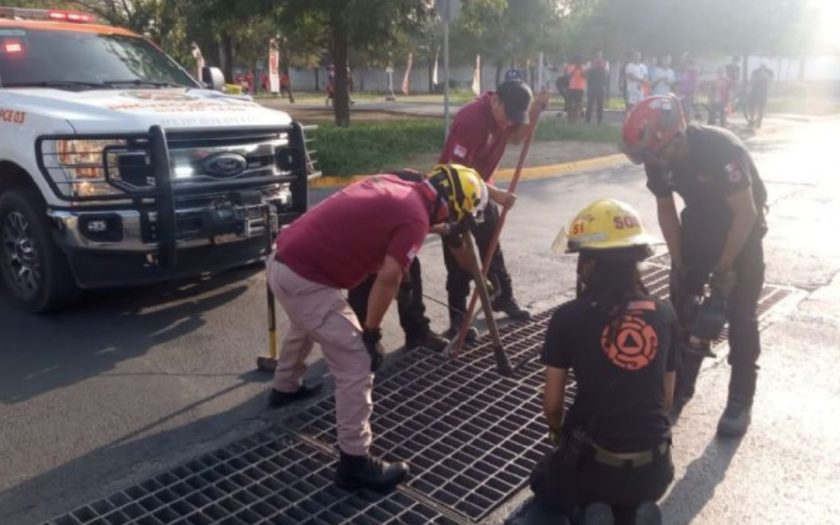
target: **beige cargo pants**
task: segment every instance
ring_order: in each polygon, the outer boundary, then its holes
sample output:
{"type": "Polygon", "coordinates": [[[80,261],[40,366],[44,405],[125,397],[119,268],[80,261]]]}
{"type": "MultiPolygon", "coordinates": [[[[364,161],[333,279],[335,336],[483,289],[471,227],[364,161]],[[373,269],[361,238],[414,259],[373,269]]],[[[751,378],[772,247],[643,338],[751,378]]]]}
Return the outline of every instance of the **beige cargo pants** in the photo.
{"type": "Polygon", "coordinates": [[[353,455],[366,455],[372,439],[369,419],[373,409],[372,396],[373,374],[370,370],[371,360],[362,340],[362,330],[357,318],[340,290],[307,280],[271,257],[267,264],[268,282],[276,298],[288,316],[290,324],[280,350],[274,377],[274,388],[279,391],[292,392],[300,386],[306,369],[305,361],[316,342],[320,344],[327,364],[336,384],[335,394],[338,443],[343,452],[353,455]]]}

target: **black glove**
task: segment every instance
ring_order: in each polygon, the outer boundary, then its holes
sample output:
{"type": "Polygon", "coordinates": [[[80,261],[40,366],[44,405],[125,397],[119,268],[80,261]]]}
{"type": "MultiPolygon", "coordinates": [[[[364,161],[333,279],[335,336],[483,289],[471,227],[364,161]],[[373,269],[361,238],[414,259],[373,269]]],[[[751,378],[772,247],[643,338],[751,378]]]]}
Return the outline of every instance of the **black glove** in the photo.
{"type": "Polygon", "coordinates": [[[685,272],[682,267],[672,267],[669,274],[669,299],[674,308],[678,310],[682,308],[681,304],[683,300],[685,272]]]}
{"type": "Polygon", "coordinates": [[[728,299],[730,294],[736,283],[736,276],[734,270],[729,270],[725,271],[721,270],[715,270],[712,274],[709,286],[712,294],[724,300],[728,299]]]}
{"type": "Polygon", "coordinates": [[[364,343],[371,360],[371,372],[375,373],[384,361],[385,353],[384,349],[381,343],[382,334],[380,328],[371,329],[365,328],[363,332],[362,337],[364,343]]]}

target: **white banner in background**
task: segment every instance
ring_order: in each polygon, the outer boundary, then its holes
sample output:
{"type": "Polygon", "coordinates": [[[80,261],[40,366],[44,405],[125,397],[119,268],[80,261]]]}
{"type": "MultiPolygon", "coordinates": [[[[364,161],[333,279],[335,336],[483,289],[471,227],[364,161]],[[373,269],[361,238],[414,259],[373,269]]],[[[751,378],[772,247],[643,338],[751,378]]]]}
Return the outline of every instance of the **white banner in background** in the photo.
{"type": "Polygon", "coordinates": [[[413,54],[409,52],[408,60],[404,77],[402,85],[402,93],[407,96],[409,95],[410,81],[410,75],[413,63],[413,54]]]}
{"type": "Polygon", "coordinates": [[[279,51],[277,41],[276,39],[271,39],[269,44],[268,67],[269,90],[274,94],[279,93],[280,89],[279,60],[279,51]]]}
{"type": "Polygon", "coordinates": [[[439,85],[439,80],[438,61],[440,48],[437,48],[435,57],[434,62],[432,74],[432,82],[433,86],[439,85]]]}
{"type": "Polygon", "coordinates": [[[481,74],[480,59],[480,55],[476,55],[476,64],[473,78],[471,87],[474,94],[478,97],[481,93],[481,79],[480,81],[481,74]]]}

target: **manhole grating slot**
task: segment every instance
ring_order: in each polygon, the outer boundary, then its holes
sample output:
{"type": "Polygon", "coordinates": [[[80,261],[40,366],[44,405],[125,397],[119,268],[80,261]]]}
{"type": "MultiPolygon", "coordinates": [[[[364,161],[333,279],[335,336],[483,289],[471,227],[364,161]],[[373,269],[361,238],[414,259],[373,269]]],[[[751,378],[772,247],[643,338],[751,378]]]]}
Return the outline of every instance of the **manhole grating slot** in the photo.
{"type": "Polygon", "coordinates": [[[333,485],[335,462],[334,458],[288,434],[278,430],[263,432],[192,460],[167,472],[105,498],[81,507],[50,522],[52,525],[119,524],[131,523],[157,525],[170,523],[208,525],[214,524],[237,525],[262,523],[283,524],[355,524],[414,523],[456,524],[458,523],[400,490],[383,496],[369,491],[344,492],[333,485]]]}

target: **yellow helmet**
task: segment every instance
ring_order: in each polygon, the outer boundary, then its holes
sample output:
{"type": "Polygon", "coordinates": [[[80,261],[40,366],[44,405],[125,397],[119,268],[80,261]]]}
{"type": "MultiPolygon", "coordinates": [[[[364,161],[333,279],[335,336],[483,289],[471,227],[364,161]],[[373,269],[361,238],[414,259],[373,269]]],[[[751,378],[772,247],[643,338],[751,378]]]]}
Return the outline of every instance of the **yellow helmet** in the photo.
{"type": "Polygon", "coordinates": [[[450,214],[450,219],[454,222],[459,222],[467,216],[479,217],[486,207],[489,199],[489,192],[483,180],[475,170],[462,165],[454,164],[442,164],[434,167],[428,176],[428,181],[438,193],[447,203],[450,214]]]}
{"type": "Polygon", "coordinates": [[[591,203],[574,218],[568,227],[562,229],[551,247],[555,253],[575,253],[584,250],[600,251],[639,247],[646,247],[650,250],[652,244],[656,244],[660,241],[647,233],[641,218],[634,208],[628,204],[614,199],[603,199],[591,203]]]}

